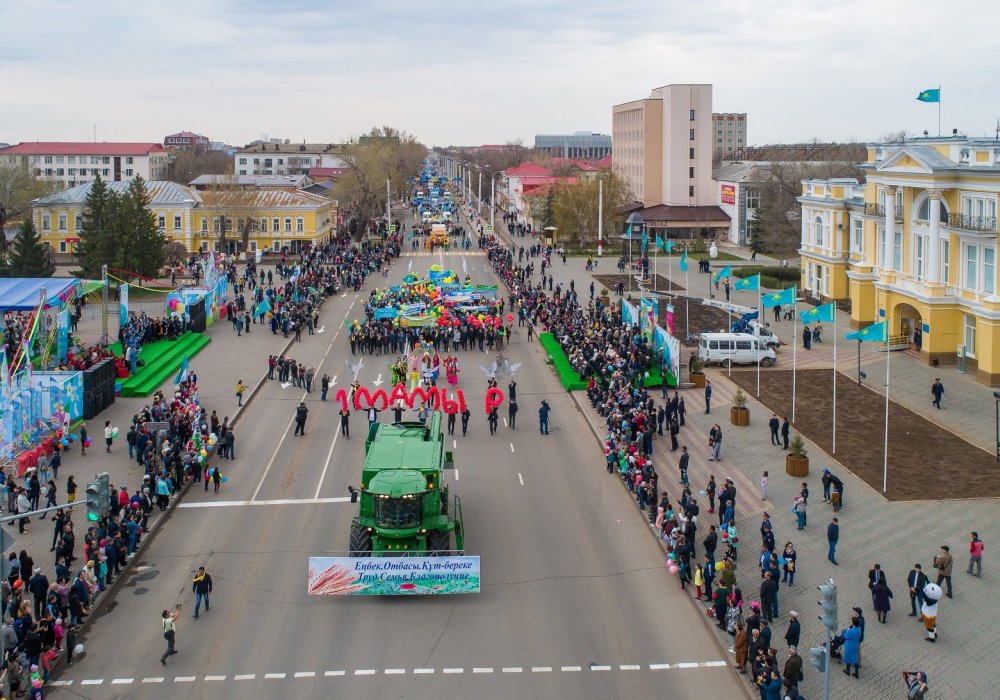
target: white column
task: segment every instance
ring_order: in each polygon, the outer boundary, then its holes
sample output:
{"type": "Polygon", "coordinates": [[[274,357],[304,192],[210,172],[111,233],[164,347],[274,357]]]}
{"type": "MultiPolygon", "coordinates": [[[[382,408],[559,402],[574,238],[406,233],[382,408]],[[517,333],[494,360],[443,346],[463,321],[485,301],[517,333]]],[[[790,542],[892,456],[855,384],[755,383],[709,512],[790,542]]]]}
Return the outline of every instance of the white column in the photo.
{"type": "Polygon", "coordinates": [[[885,191],[884,220],[885,236],[883,248],[883,253],[882,268],[885,270],[893,270],[893,248],[895,229],[895,200],[896,186],[886,186],[885,191]]]}
{"type": "Polygon", "coordinates": [[[940,225],[941,189],[929,189],[930,200],[929,205],[929,227],[928,248],[926,257],[927,263],[927,281],[931,283],[938,283],[940,276],[940,225]]]}

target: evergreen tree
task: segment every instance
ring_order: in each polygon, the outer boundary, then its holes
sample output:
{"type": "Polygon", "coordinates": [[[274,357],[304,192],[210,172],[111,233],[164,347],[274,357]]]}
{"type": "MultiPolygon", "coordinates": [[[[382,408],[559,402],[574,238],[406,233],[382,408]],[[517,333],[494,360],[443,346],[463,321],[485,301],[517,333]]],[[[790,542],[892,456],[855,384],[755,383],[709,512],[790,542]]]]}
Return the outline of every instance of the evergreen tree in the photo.
{"type": "Polygon", "coordinates": [[[119,198],[119,226],[118,267],[151,278],[157,277],[165,261],[165,237],[158,227],[155,215],[150,208],[150,198],[145,182],[140,176],[129,183],[129,187],[119,198]]]}
{"type": "Polygon", "coordinates": [[[80,240],[76,248],[76,254],[81,266],[80,276],[100,280],[102,265],[112,263],[115,257],[115,242],[110,226],[114,205],[111,191],[99,175],[90,186],[84,207],[83,222],[80,232],[80,240]]]}
{"type": "Polygon", "coordinates": [[[49,256],[47,248],[43,245],[39,235],[31,219],[26,219],[19,227],[13,243],[13,248],[10,254],[10,272],[13,277],[24,277],[28,278],[51,277],[55,271],[55,267],[49,256]]]}
{"type": "Polygon", "coordinates": [[[757,217],[755,212],[748,222],[749,246],[752,252],[758,254],[770,252],[764,240],[762,227],[760,222],[757,217]]]}

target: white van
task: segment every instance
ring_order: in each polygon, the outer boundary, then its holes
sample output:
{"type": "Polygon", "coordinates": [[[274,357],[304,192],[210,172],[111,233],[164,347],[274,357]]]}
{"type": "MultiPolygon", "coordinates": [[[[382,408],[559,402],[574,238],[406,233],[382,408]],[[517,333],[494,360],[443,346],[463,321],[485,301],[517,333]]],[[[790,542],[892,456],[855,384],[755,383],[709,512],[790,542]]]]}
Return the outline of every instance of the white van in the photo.
{"type": "Polygon", "coordinates": [[[700,338],[699,347],[699,357],[706,366],[713,363],[722,365],[727,363],[738,364],[755,364],[759,358],[761,367],[771,367],[778,359],[773,349],[765,346],[758,348],[758,339],[753,335],[746,333],[703,333],[700,338]]]}
{"type": "Polygon", "coordinates": [[[769,329],[756,321],[750,321],[748,331],[750,334],[755,335],[763,341],[763,347],[777,349],[781,344],[780,339],[769,329]]]}

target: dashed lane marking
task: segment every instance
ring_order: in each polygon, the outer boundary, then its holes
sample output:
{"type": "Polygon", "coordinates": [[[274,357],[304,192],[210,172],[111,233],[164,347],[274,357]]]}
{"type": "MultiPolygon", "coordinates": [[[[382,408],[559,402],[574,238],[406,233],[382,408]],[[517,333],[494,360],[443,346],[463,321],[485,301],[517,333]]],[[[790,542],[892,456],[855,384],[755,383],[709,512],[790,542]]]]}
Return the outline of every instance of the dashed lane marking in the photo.
{"type": "MultiPolygon", "coordinates": [[[[575,665],[558,666],[558,671],[569,673],[589,670],[593,672],[614,671],[640,671],[646,668],[651,671],[727,667],[726,660],[711,660],[702,662],[656,663],[645,666],[638,664],[621,664],[616,666],[599,664],[591,664],[586,667],[575,665]]],[[[407,668],[388,668],[381,671],[377,669],[333,670],[323,671],[323,677],[370,676],[379,674],[390,675],[407,675],[407,668]]],[[[70,679],[50,681],[49,685],[53,687],[68,687],[77,682],[82,686],[99,686],[105,684],[105,678],[76,680],[70,679]]],[[[289,674],[284,672],[263,673],[263,679],[274,680],[283,680],[288,678],[289,674]]],[[[318,671],[299,671],[292,674],[294,679],[317,678],[318,671]]],[[[231,678],[235,681],[250,681],[258,679],[258,673],[236,674],[231,678]]],[[[447,667],[440,670],[444,675],[461,675],[465,673],[465,667],[447,667]]],[[[527,666],[531,673],[552,673],[556,667],[547,666],[527,666]]],[[[136,678],[115,678],[110,681],[110,685],[128,685],[136,682],[136,678]]],[[[176,676],[171,681],[175,683],[193,683],[199,679],[195,676],[176,676]]],[[[415,675],[432,675],[437,672],[435,668],[414,668],[411,672],[415,675]]],[[[491,674],[495,671],[494,667],[473,667],[470,671],[474,674],[491,674]]],[[[501,667],[501,673],[524,673],[526,667],[501,667]]],[[[205,681],[227,681],[228,675],[207,675],[201,678],[205,681]]],[[[163,683],[166,679],[162,677],[146,677],[141,679],[141,683],[163,683]]]]}
{"type": "Polygon", "coordinates": [[[524,482],[523,477],[521,473],[518,473],[518,478],[521,486],[524,486],[524,482]]]}
{"type": "Polygon", "coordinates": [[[513,443],[509,443],[510,445],[510,449],[513,454],[515,450],[514,449],[513,443]]]}

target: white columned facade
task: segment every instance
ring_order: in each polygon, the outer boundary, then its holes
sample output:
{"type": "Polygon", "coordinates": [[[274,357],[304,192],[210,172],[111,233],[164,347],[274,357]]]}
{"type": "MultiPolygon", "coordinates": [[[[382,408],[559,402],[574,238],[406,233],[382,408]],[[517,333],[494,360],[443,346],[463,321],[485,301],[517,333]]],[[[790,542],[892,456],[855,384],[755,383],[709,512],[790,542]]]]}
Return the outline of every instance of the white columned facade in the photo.
{"type": "Polygon", "coordinates": [[[893,270],[893,253],[895,233],[895,202],[896,186],[888,186],[885,188],[884,209],[884,219],[885,235],[883,247],[883,254],[881,267],[885,270],[893,270]]]}
{"type": "Polygon", "coordinates": [[[928,190],[929,198],[929,237],[927,255],[927,281],[931,283],[938,283],[940,279],[940,221],[941,199],[942,193],[940,189],[932,189],[928,190]]]}

